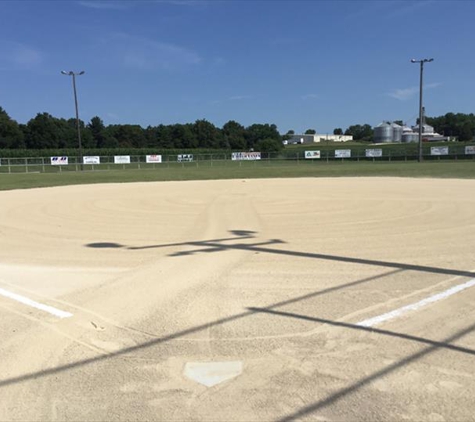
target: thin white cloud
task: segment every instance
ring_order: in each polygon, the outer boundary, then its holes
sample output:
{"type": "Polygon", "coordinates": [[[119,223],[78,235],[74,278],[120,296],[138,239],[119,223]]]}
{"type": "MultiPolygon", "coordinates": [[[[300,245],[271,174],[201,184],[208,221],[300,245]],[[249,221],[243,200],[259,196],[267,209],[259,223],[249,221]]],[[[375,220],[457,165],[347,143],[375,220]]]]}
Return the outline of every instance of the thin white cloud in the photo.
{"type": "Polygon", "coordinates": [[[106,116],[109,118],[113,120],[119,120],[119,116],[114,113],[110,112],[108,112],[107,111],[106,116]]]}
{"type": "Polygon", "coordinates": [[[437,2],[434,0],[387,0],[383,1],[369,1],[363,3],[365,6],[359,8],[355,11],[347,15],[342,18],[343,21],[357,21],[362,18],[369,17],[374,17],[377,13],[378,19],[394,19],[413,14],[419,9],[424,8],[431,7],[437,2]]]}
{"type": "Polygon", "coordinates": [[[390,97],[403,101],[407,100],[411,98],[419,91],[419,87],[409,87],[411,88],[397,89],[396,89],[389,93],[388,94],[390,97]]]}
{"type": "Polygon", "coordinates": [[[21,43],[6,41],[0,41],[0,50],[2,53],[0,56],[0,68],[5,69],[28,69],[39,65],[43,60],[43,55],[39,50],[27,45],[21,43]]]}
{"type": "MultiPolygon", "coordinates": [[[[407,100],[415,96],[415,95],[419,93],[419,87],[412,86],[414,87],[412,87],[400,89],[396,89],[388,93],[389,96],[398,100],[403,101],[407,100]]],[[[431,89],[439,87],[442,83],[429,83],[431,84],[424,85],[424,89],[431,89]]]]}
{"type": "Polygon", "coordinates": [[[131,4],[126,1],[118,1],[96,0],[84,0],[76,2],[81,6],[98,10],[125,10],[129,8],[131,4]]]}
{"type": "Polygon", "coordinates": [[[398,2],[399,4],[395,7],[393,6],[392,10],[386,16],[386,18],[398,18],[410,14],[414,14],[418,10],[424,8],[432,7],[435,2],[434,0],[417,0],[415,1],[404,1],[398,2]]]}
{"type": "Polygon", "coordinates": [[[248,95],[237,95],[228,98],[229,101],[238,101],[242,100],[254,98],[252,96],[248,95]]]}
{"type": "Polygon", "coordinates": [[[180,6],[204,6],[210,3],[206,0],[155,0],[156,3],[170,4],[180,6]]]}
{"type": "Polygon", "coordinates": [[[226,102],[241,101],[249,99],[255,98],[254,96],[250,95],[236,95],[224,99],[218,100],[214,100],[210,102],[210,104],[215,105],[226,103],[226,102]]]}
{"type": "Polygon", "coordinates": [[[306,94],[301,96],[301,99],[304,100],[315,99],[319,97],[317,96],[319,95],[315,94],[309,93],[311,94],[306,94]]]}
{"type": "Polygon", "coordinates": [[[122,65],[129,68],[147,71],[159,69],[168,70],[174,70],[193,65],[197,65],[203,61],[202,57],[197,53],[184,47],[172,44],[141,37],[137,37],[122,33],[116,33],[102,40],[102,49],[107,51],[106,56],[112,55],[114,60],[118,60],[122,65]]]}

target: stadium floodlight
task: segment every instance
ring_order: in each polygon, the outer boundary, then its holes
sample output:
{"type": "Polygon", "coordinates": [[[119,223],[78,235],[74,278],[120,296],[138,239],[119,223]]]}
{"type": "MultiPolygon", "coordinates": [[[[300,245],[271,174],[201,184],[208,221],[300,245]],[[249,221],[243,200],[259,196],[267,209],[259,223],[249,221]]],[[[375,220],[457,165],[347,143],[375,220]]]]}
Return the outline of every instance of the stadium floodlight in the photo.
{"type": "Polygon", "coordinates": [[[80,166],[82,172],[83,168],[83,161],[82,148],[81,137],[79,117],[78,109],[78,105],[75,76],[84,75],[85,71],[76,72],[70,71],[69,72],[62,70],[61,74],[65,75],[72,76],[72,80],[74,96],[76,116],[77,131],[78,139],[78,143],[80,166]]]}
{"type": "Polygon", "coordinates": [[[419,107],[419,134],[418,139],[419,143],[419,147],[418,162],[422,162],[423,158],[422,149],[422,139],[423,117],[423,69],[424,63],[432,62],[435,59],[432,58],[428,59],[420,59],[422,60],[411,59],[411,63],[420,63],[420,84],[419,107]]]}

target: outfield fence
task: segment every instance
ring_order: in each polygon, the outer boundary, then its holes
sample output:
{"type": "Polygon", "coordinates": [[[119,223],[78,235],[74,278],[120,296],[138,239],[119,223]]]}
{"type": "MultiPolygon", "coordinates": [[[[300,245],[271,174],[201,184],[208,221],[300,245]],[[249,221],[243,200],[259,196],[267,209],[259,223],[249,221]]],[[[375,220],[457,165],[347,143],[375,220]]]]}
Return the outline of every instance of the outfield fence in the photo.
{"type": "MultiPolygon", "coordinates": [[[[77,156],[32,157],[18,158],[0,158],[0,173],[48,173],[78,171],[99,171],[137,169],[141,170],[177,167],[247,166],[270,165],[274,164],[305,165],[317,165],[326,163],[351,161],[356,162],[369,162],[413,161],[418,159],[418,151],[414,149],[406,150],[402,149],[394,150],[375,147],[367,148],[344,148],[332,150],[321,150],[312,149],[296,152],[287,151],[276,153],[242,152],[206,154],[195,154],[191,153],[168,155],[106,155],[83,156],[82,160],[77,156]]],[[[423,161],[458,160],[475,160],[475,146],[451,146],[428,147],[424,148],[423,161]]]]}

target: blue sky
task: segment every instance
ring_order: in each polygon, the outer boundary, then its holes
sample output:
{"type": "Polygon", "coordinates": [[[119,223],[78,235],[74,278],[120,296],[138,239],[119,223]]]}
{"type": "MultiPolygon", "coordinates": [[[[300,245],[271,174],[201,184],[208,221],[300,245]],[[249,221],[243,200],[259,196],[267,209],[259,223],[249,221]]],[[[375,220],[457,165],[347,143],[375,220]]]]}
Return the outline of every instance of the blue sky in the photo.
{"type": "Polygon", "coordinates": [[[375,126],[383,120],[401,119],[413,124],[418,114],[419,65],[409,63],[411,58],[435,58],[425,68],[425,104],[428,116],[438,116],[450,112],[475,113],[475,32],[474,27],[475,1],[392,1],[386,0],[364,1],[245,1],[165,1],[109,1],[90,0],[46,1],[2,0],[0,4],[0,105],[18,122],[25,123],[39,112],[48,112],[57,117],[74,117],[74,105],[70,77],[60,75],[61,70],[86,70],[77,80],[80,116],[86,122],[98,114],[106,124],[124,123],[147,125],[186,123],[205,118],[220,127],[229,120],[235,120],[246,126],[256,123],[275,123],[283,134],[290,129],[301,132],[312,127],[319,133],[333,132],[333,128],[366,123],[375,126]]]}

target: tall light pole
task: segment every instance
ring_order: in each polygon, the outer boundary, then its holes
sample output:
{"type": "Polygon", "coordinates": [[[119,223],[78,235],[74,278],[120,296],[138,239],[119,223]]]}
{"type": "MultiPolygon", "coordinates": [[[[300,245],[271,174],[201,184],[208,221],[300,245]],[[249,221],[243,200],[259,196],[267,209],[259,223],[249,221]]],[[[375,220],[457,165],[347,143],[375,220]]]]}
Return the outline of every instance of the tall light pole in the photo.
{"type": "Polygon", "coordinates": [[[76,76],[79,76],[84,74],[86,72],[82,71],[76,73],[72,71],[66,72],[68,71],[61,71],[61,74],[65,75],[72,76],[73,89],[74,93],[75,107],[76,115],[77,133],[78,137],[79,157],[81,169],[82,172],[83,168],[83,161],[82,148],[81,137],[79,117],[78,108],[77,94],[76,89],[76,84],[75,80],[76,76]]]}
{"type": "Polygon", "coordinates": [[[420,63],[420,87],[419,110],[419,150],[418,161],[421,162],[423,161],[422,146],[422,139],[423,117],[423,71],[424,63],[431,62],[435,59],[431,58],[429,59],[423,59],[419,60],[411,59],[411,63],[420,63]]]}

